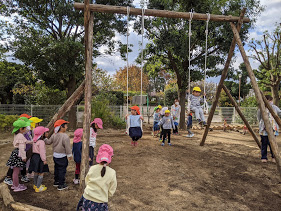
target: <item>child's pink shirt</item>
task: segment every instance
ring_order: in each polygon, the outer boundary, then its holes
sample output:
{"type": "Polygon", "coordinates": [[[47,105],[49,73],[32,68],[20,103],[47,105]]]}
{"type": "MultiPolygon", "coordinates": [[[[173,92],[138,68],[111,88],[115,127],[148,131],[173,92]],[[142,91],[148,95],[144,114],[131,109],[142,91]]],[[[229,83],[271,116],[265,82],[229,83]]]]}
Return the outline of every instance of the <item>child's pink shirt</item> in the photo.
{"type": "Polygon", "coordinates": [[[14,139],[13,144],[15,148],[19,148],[19,152],[18,156],[22,158],[22,159],[26,159],[26,154],[25,147],[26,149],[26,144],[31,144],[34,142],[32,141],[28,141],[24,136],[22,133],[18,133],[18,134],[14,136],[14,139]]]}
{"type": "Polygon", "coordinates": [[[39,140],[34,143],[33,144],[33,153],[41,154],[40,155],[40,157],[43,162],[46,161],[46,151],[45,142],[43,140],[39,140]]]}

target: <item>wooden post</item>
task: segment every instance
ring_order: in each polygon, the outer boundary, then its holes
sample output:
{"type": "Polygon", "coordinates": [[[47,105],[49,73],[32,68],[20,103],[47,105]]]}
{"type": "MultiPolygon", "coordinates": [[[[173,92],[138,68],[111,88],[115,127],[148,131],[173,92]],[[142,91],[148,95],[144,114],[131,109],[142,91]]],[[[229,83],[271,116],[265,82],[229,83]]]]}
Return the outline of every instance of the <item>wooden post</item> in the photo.
{"type": "MultiPolygon", "coordinates": [[[[149,9],[145,9],[145,16],[163,17],[170,18],[177,18],[190,19],[190,13],[188,12],[180,12],[164,10],[149,9]]],[[[127,7],[123,6],[101,5],[103,4],[91,4],[90,7],[90,11],[92,12],[113,13],[123,14],[127,14],[127,7]]],[[[210,17],[210,21],[229,22],[236,22],[240,20],[240,18],[238,17],[233,16],[229,15],[230,16],[220,15],[215,15],[211,14],[210,17]]],[[[201,20],[206,21],[208,17],[206,14],[198,13],[193,13],[193,17],[192,20],[201,20]]],[[[142,9],[130,7],[130,15],[142,15],[142,9]]],[[[74,3],[74,8],[78,10],[83,10],[84,8],[84,4],[82,3],[74,3]]],[[[250,19],[245,17],[244,19],[243,17],[243,22],[247,23],[250,22],[250,19]]]]}
{"type": "Polygon", "coordinates": [[[261,91],[261,95],[265,104],[265,105],[268,109],[269,111],[272,115],[272,116],[275,120],[279,126],[280,128],[281,126],[281,120],[277,114],[275,113],[272,107],[265,97],[263,93],[261,91]]]}
{"type": "Polygon", "coordinates": [[[58,111],[52,118],[48,124],[47,126],[49,129],[49,137],[51,136],[54,130],[54,123],[59,119],[64,117],[76,103],[81,97],[83,95],[85,86],[85,79],[75,91],[67,100],[61,107],[58,111]]]}
{"type": "Polygon", "coordinates": [[[255,92],[255,93],[259,107],[261,111],[262,117],[264,121],[269,140],[276,162],[277,168],[279,172],[279,173],[281,177],[281,161],[278,146],[273,133],[272,126],[270,122],[262,96],[257,83],[256,80],[254,73],[252,69],[245,51],[242,42],[240,38],[239,33],[233,23],[230,23],[233,32],[240,50],[242,56],[251,81],[252,86],[255,92]]]}
{"type": "Polygon", "coordinates": [[[85,87],[85,106],[83,122],[83,137],[81,167],[80,178],[80,182],[81,192],[83,192],[85,187],[85,178],[89,168],[89,144],[90,132],[91,110],[92,85],[92,66],[93,44],[93,24],[94,14],[90,12],[89,6],[90,0],[85,0],[84,18],[85,36],[85,74],[86,78],[85,87]]]}
{"type": "Polygon", "coordinates": [[[254,132],[252,128],[243,114],[240,109],[238,105],[231,95],[229,91],[225,85],[223,84],[222,88],[223,88],[225,92],[230,99],[237,112],[243,121],[246,126],[253,137],[259,148],[261,148],[261,145],[260,141],[254,132]]]}
{"type": "MultiPolygon", "coordinates": [[[[234,53],[235,45],[236,42],[235,38],[233,38],[228,55],[221,77],[219,84],[218,84],[216,93],[214,101],[213,101],[207,121],[207,125],[205,128],[200,144],[200,146],[203,146],[205,142],[211,123],[216,107],[217,106],[221,91],[224,81],[226,78],[229,66],[234,53]]],[[[241,12],[239,22],[238,20],[237,29],[239,32],[241,28],[243,22],[242,21],[246,11],[246,8],[244,8],[241,12]]]]}

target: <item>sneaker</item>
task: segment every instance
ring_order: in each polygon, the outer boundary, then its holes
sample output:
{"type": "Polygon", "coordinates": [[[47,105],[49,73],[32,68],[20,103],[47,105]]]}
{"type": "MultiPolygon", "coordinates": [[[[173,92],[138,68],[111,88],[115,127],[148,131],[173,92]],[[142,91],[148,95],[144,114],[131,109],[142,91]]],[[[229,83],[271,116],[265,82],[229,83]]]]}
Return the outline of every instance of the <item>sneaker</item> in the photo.
{"type": "Polygon", "coordinates": [[[164,143],[162,143],[161,146],[164,146],[164,143]]]}
{"type": "Polygon", "coordinates": [[[204,124],[202,123],[204,122],[200,120],[198,123],[200,125],[204,124]]]}
{"type": "Polygon", "coordinates": [[[163,139],[159,138],[159,141],[162,142],[162,140],[163,139]]]}
{"type": "Polygon", "coordinates": [[[27,187],[23,185],[19,185],[18,187],[14,187],[13,191],[16,192],[18,192],[23,191],[27,189],[27,187]]]}
{"type": "Polygon", "coordinates": [[[32,173],[28,173],[27,176],[27,178],[32,179],[34,178],[34,174],[32,173]]]}
{"type": "MultiPolygon", "coordinates": [[[[19,184],[20,187],[25,188],[27,189],[28,188],[24,185],[23,184],[19,184]]],[[[17,188],[14,186],[11,187],[12,191],[13,190],[17,188]]]]}
{"type": "Polygon", "coordinates": [[[261,159],[261,162],[266,163],[267,161],[267,159],[261,159]]]}
{"type": "Polygon", "coordinates": [[[207,126],[207,124],[204,120],[203,122],[203,126],[207,126]]]}
{"type": "Polygon", "coordinates": [[[134,146],[134,141],[131,141],[131,146],[134,146]]]}
{"type": "Polygon", "coordinates": [[[172,144],[170,143],[167,144],[170,146],[172,146],[172,144]]]}
{"type": "Polygon", "coordinates": [[[134,143],[134,146],[137,146],[138,144],[138,142],[136,140],[134,143]]]}
{"type": "Polygon", "coordinates": [[[68,187],[65,183],[64,185],[59,185],[57,189],[57,190],[61,191],[62,190],[68,189],[68,187]]]}
{"type": "Polygon", "coordinates": [[[30,181],[26,175],[21,177],[21,181],[27,183],[30,181]]]}
{"type": "Polygon", "coordinates": [[[47,187],[46,187],[42,185],[38,188],[36,186],[35,192],[42,192],[47,190],[47,187]]]}
{"type": "Polygon", "coordinates": [[[10,186],[13,185],[13,182],[11,178],[6,177],[4,180],[4,183],[10,186]]]}
{"type": "Polygon", "coordinates": [[[76,185],[80,183],[79,179],[73,179],[73,183],[76,185]]]}
{"type": "Polygon", "coordinates": [[[190,137],[192,137],[194,136],[194,133],[190,134],[189,133],[190,137]]]}
{"type": "MultiPolygon", "coordinates": [[[[36,185],[33,185],[33,186],[34,191],[37,187],[36,185]]],[[[46,186],[44,185],[40,185],[44,187],[46,186]]]]}
{"type": "Polygon", "coordinates": [[[56,187],[60,186],[59,185],[59,182],[54,182],[53,186],[56,187]]]}

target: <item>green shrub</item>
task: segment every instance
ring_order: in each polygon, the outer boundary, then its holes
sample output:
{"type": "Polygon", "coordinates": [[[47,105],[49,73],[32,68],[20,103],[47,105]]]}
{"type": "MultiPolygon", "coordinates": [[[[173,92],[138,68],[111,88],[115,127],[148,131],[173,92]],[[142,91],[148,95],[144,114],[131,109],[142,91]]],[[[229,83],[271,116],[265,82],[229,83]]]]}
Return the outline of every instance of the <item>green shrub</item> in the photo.
{"type": "Polygon", "coordinates": [[[0,130],[1,132],[5,132],[12,131],[13,127],[13,122],[14,122],[20,117],[16,115],[6,115],[0,114],[0,130]]]}
{"type": "Polygon", "coordinates": [[[176,87],[171,87],[173,88],[166,89],[164,93],[164,101],[165,105],[173,105],[174,101],[174,100],[178,98],[178,88],[176,87]]]}
{"type": "Polygon", "coordinates": [[[251,96],[253,97],[249,97],[242,101],[241,103],[241,107],[258,107],[258,104],[255,96],[251,96]]]}
{"type": "Polygon", "coordinates": [[[109,102],[107,99],[103,99],[99,97],[97,97],[93,99],[92,104],[92,119],[95,118],[101,118],[103,122],[105,127],[109,127],[121,129],[126,127],[126,124],[124,120],[123,120],[117,116],[116,117],[112,111],[111,111],[109,102]]]}

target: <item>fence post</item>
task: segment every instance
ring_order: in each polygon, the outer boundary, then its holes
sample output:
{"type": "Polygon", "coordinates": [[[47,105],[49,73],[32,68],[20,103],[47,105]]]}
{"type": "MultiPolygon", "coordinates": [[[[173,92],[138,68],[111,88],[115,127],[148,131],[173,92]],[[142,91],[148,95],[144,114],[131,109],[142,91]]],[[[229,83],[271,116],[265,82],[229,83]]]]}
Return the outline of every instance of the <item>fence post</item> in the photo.
{"type": "Polygon", "coordinates": [[[235,123],[236,115],[235,107],[233,107],[233,112],[232,121],[233,125],[235,123]]]}
{"type": "Polygon", "coordinates": [[[120,105],[119,106],[119,116],[121,120],[122,118],[122,107],[124,106],[120,105]]]}

